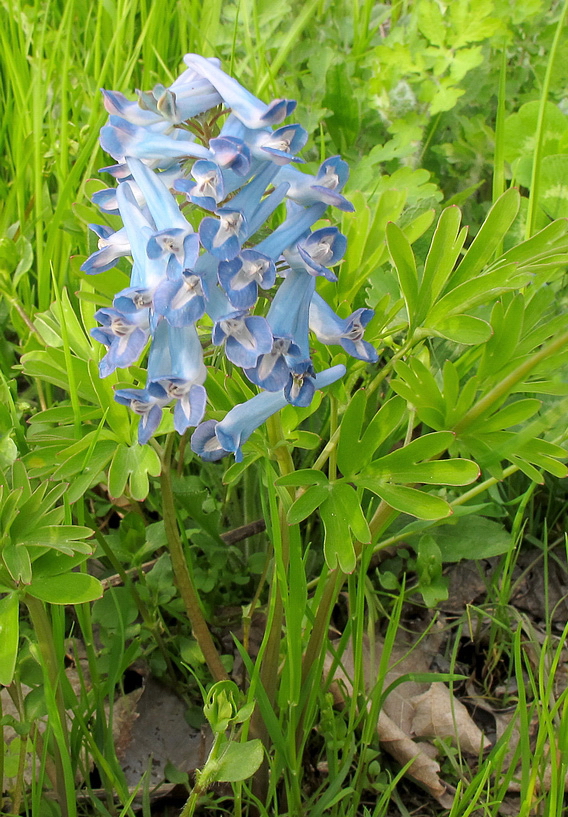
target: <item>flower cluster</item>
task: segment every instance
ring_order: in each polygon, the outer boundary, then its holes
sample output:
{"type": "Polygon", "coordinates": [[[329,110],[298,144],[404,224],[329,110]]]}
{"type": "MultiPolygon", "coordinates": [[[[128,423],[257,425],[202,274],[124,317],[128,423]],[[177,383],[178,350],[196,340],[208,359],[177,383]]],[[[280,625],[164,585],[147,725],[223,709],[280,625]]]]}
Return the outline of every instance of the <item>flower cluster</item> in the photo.
{"type": "Polygon", "coordinates": [[[106,169],[119,184],[96,193],[93,200],[104,212],[120,214],[124,226],[115,232],[106,227],[90,225],[99,238],[98,247],[81,268],[92,275],[112,268],[123,255],[133,257],[130,286],[117,294],[111,308],[101,308],[95,315],[100,324],[91,334],[108,348],[100,364],[101,378],[135,363],[150,341],[145,389],[117,389],[116,400],[140,414],[139,443],[146,443],[158,428],[164,407],[173,402],[175,429],[180,433],[196,425],[191,447],[205,459],[215,460],[232,451],[240,460],[242,442],[272,414],[287,404],[309,406],[316,388],[328,385],[343,375],[344,367],[338,365],[316,375],[310,355],[309,330],[324,344],[340,344],[349,354],[369,362],[377,361],[376,351],[362,336],[373,311],[361,308],[345,319],[339,318],[315,291],[316,276],[337,280],[332,269],[345,253],[346,239],[334,226],[311,230],[329,205],[348,212],[354,209],[341,192],[348,178],[348,165],[337,156],[326,160],[314,177],[291,166],[308,137],[302,126],[281,124],[295,108],[295,103],[281,98],[265,105],[221,70],[218,61],[189,53],[184,59],[188,69],[168,88],[160,85],[131,102],[119,92],[103,91],[109,122],[101,129],[101,146],[118,163],[106,169]],[[206,409],[206,370],[196,324],[206,315],[213,324],[212,341],[262,391],[246,403],[234,407],[222,422],[201,422],[206,409]],[[284,199],[287,218],[277,229],[254,244],[258,231],[284,199]],[[273,295],[266,315],[254,314],[259,289],[272,290],[278,277],[283,279],[273,295]],[[197,231],[184,214],[188,207],[202,215],[197,231]]]}

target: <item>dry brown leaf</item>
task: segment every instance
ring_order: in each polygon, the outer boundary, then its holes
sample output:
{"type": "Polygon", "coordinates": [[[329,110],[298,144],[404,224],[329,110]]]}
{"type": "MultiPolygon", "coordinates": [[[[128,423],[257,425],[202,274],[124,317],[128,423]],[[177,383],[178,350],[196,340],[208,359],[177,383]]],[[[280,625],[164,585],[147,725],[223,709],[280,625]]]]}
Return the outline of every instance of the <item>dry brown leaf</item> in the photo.
{"type": "MultiPolygon", "coordinates": [[[[430,684],[411,681],[405,681],[394,688],[386,698],[377,726],[378,737],[383,748],[403,766],[412,761],[408,774],[427,789],[432,796],[445,808],[450,808],[453,801],[451,787],[442,781],[439,775],[440,767],[434,758],[437,753],[436,747],[427,742],[416,742],[412,736],[412,727],[415,716],[414,698],[420,699],[429,690],[430,684]]],[[[384,679],[384,689],[405,674],[428,671],[434,655],[438,652],[441,635],[439,629],[434,629],[432,633],[424,638],[416,645],[401,643],[395,645],[390,655],[391,665],[384,679]]],[[[372,645],[366,638],[363,645],[363,669],[367,688],[372,689],[376,682],[383,646],[382,638],[378,637],[372,645]]],[[[352,679],[354,672],[353,646],[349,644],[334,675],[335,681],[341,683],[348,696],[352,693],[352,679]]],[[[336,686],[334,692],[336,702],[342,698],[336,686]]],[[[332,658],[326,661],[327,672],[332,668],[332,658]]]]}
{"type": "Polygon", "coordinates": [[[381,710],[377,727],[379,739],[383,748],[403,766],[412,761],[408,774],[427,789],[434,798],[445,808],[451,808],[453,801],[451,790],[439,777],[440,768],[438,763],[425,752],[426,744],[418,744],[413,740],[391,720],[385,712],[381,710]]]}
{"type": "Polygon", "coordinates": [[[135,709],[127,707],[123,715],[117,748],[128,785],[136,785],[144,773],[150,770],[150,784],[155,785],[163,780],[165,767],[168,762],[183,772],[189,772],[202,765],[206,758],[210,744],[210,738],[187,724],[184,716],[186,705],[175,693],[153,679],[149,678],[137,703],[135,709]]]}
{"type": "Polygon", "coordinates": [[[450,738],[463,752],[477,756],[481,751],[489,746],[490,742],[476,725],[470,716],[465,706],[453,696],[446,685],[436,681],[421,695],[412,698],[411,703],[414,708],[414,715],[412,723],[412,731],[417,737],[434,738],[450,738]]]}

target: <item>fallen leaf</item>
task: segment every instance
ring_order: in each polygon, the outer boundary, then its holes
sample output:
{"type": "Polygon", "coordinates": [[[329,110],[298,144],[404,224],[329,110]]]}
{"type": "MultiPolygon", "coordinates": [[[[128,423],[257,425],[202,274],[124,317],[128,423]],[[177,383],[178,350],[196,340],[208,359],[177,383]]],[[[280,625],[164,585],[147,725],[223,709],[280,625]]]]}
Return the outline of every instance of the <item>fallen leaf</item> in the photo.
{"type": "Polygon", "coordinates": [[[412,731],[416,737],[433,738],[448,738],[465,753],[477,756],[483,750],[489,746],[490,742],[483,734],[471,718],[465,706],[453,696],[447,686],[440,682],[434,682],[427,691],[420,695],[412,698],[411,703],[414,708],[414,715],[412,723],[412,731]]]}

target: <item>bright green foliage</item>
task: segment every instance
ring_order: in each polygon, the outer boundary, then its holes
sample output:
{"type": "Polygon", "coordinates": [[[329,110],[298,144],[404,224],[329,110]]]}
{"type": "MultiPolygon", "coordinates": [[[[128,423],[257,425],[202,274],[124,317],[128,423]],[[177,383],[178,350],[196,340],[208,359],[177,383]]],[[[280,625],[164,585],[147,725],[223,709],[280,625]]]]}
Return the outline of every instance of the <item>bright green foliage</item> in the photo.
{"type": "Polygon", "coordinates": [[[14,673],[18,646],[19,620],[19,602],[31,597],[56,604],[72,604],[92,601],[102,594],[101,582],[88,574],[70,572],[92,555],[93,547],[86,539],[92,536],[93,530],[84,526],[65,524],[65,507],[59,503],[67,487],[64,483],[49,487],[47,481],[39,482],[30,479],[22,463],[16,461],[0,485],[0,590],[6,594],[0,601],[0,639],[2,655],[0,683],[11,684],[14,673]]]}

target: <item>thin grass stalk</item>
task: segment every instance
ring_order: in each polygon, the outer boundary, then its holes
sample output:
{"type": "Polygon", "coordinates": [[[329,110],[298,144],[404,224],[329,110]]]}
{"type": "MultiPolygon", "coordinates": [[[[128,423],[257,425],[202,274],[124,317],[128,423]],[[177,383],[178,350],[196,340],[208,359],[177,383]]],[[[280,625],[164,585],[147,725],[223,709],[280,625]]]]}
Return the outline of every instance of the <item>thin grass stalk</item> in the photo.
{"type": "Polygon", "coordinates": [[[535,139],[535,145],[531,175],[530,191],[525,231],[525,239],[530,238],[535,233],[537,209],[539,201],[541,168],[545,131],[546,105],[549,97],[552,71],[556,58],[563,28],[568,10],[568,0],[565,0],[557,24],[555,34],[548,58],[545,75],[541,92],[535,139]]]}
{"type": "Polygon", "coordinates": [[[46,692],[50,692],[46,697],[49,711],[49,697],[53,699],[55,718],[51,717],[51,726],[54,731],[54,754],[56,781],[56,793],[63,817],[73,817],[76,813],[73,777],[69,763],[69,739],[64,701],[60,677],[60,665],[58,661],[51,624],[44,603],[27,594],[24,599],[37,637],[39,651],[42,657],[46,692]]]}
{"type": "MultiPolygon", "coordinates": [[[[507,53],[506,44],[503,43],[501,54],[501,60],[499,78],[496,121],[495,130],[495,146],[492,191],[492,198],[493,204],[505,192],[505,162],[504,158],[505,138],[504,126],[505,122],[506,104],[507,53]]],[[[498,258],[502,253],[502,244],[501,248],[497,248],[495,257],[498,258]]]]}

